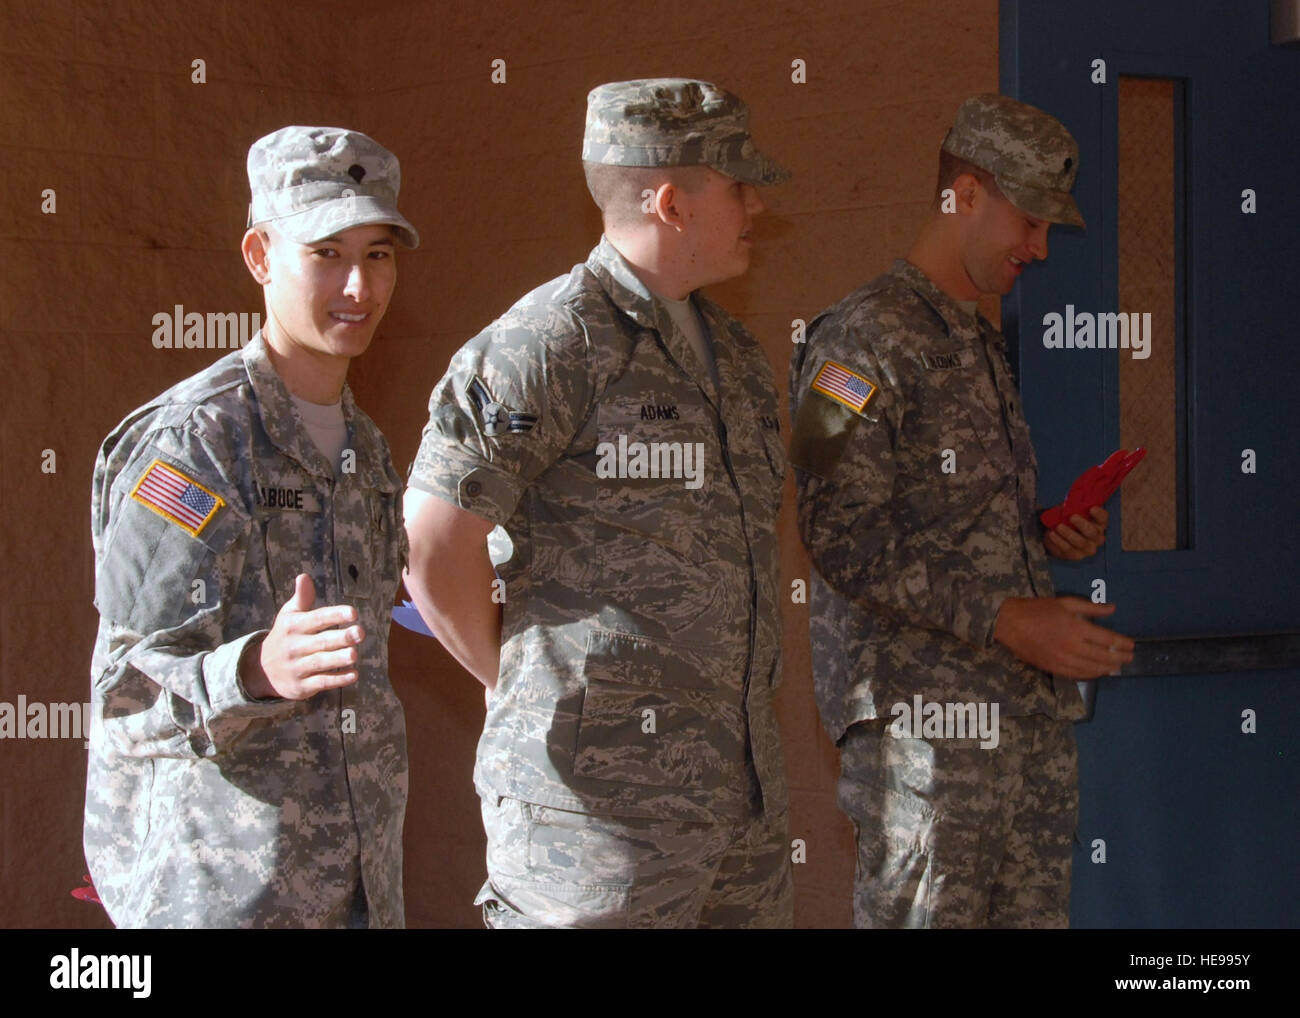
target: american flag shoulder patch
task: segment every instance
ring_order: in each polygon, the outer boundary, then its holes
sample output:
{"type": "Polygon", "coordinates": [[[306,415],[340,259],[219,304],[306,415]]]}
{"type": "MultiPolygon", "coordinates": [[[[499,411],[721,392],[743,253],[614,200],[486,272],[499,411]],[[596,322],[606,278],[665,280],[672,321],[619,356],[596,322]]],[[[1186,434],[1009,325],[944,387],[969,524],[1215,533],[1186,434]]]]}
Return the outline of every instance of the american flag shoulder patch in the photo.
{"type": "Polygon", "coordinates": [[[130,494],[133,499],[181,527],[196,538],[225,504],[223,499],[193,479],[159,459],[155,458],[130,494]]]}
{"type": "Polygon", "coordinates": [[[810,388],[846,406],[856,413],[861,413],[877,391],[877,386],[863,376],[836,362],[827,360],[819,370],[810,388]]]}

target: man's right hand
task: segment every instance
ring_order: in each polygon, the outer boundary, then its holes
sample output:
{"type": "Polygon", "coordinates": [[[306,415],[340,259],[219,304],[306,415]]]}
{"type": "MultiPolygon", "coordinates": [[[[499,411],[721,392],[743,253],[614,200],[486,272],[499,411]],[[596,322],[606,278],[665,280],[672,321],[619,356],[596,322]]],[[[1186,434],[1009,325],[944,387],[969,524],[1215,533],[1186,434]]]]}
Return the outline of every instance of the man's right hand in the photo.
{"type": "Polygon", "coordinates": [[[994,639],[1003,644],[1021,660],[1051,673],[1067,678],[1083,680],[1093,679],[1116,672],[1122,664],[1132,661],[1135,643],[1132,639],[1094,624],[1086,618],[1109,616],[1117,609],[1114,604],[1097,604],[1078,596],[1061,596],[1052,598],[1009,598],[1002,603],[995,626],[994,639]]]}
{"type": "Polygon", "coordinates": [[[366,637],[363,628],[357,622],[358,614],[351,605],[338,605],[316,608],[314,584],[306,573],[296,576],[294,593],[279,611],[272,628],[262,641],[257,654],[251,647],[240,662],[240,679],[247,693],[257,699],[281,698],[291,700],[304,700],[320,692],[350,684],[357,680],[358,647],[366,637]]]}

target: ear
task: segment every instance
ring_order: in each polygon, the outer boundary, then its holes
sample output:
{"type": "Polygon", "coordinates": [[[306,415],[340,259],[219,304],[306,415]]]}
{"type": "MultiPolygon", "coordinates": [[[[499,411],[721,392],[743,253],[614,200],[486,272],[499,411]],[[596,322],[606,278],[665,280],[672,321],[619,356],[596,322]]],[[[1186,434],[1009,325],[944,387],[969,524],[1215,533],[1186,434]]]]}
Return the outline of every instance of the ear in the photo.
{"type": "Polygon", "coordinates": [[[984,190],[975,174],[963,173],[957,176],[950,185],[955,192],[957,204],[958,214],[969,214],[974,208],[977,198],[984,190]]]}
{"type": "Polygon", "coordinates": [[[270,280],[269,252],[270,238],[253,226],[247,230],[241,242],[241,252],[248,270],[259,285],[266,285],[270,280]]]}
{"type": "Polygon", "coordinates": [[[669,181],[660,185],[651,201],[651,215],[655,216],[665,225],[681,233],[685,229],[686,219],[681,205],[684,192],[669,181]]]}

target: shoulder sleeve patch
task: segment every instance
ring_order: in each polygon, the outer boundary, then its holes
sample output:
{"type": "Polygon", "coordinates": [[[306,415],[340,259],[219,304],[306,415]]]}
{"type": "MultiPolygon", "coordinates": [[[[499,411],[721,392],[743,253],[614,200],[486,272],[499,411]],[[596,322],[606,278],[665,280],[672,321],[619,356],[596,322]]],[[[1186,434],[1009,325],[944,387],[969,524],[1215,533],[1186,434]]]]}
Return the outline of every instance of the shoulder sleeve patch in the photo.
{"type": "Polygon", "coordinates": [[[251,521],[235,493],[196,480],[194,475],[205,476],[199,467],[178,456],[181,466],[173,466],[173,456],[149,448],[133,465],[110,482],[116,491],[106,517],[96,567],[95,603],[103,617],[143,635],[172,627],[199,610],[220,602],[219,577],[214,570],[218,558],[231,551],[251,521]],[[203,579],[202,595],[194,599],[195,580],[203,579]]]}
{"type": "Polygon", "coordinates": [[[810,386],[811,391],[818,393],[845,406],[854,413],[861,415],[877,392],[878,386],[865,377],[834,361],[828,360],[822,365],[810,386]]]}
{"type": "Polygon", "coordinates": [[[206,487],[160,459],[155,457],[130,493],[132,499],[178,526],[194,537],[198,537],[224,506],[224,500],[206,487]]]}

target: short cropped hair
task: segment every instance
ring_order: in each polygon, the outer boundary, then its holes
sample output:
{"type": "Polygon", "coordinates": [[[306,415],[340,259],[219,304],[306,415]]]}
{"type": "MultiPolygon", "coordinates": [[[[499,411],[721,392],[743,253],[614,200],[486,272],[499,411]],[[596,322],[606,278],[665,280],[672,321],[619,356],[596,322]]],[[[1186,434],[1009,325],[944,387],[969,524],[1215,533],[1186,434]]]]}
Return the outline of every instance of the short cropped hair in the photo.
{"type": "Polygon", "coordinates": [[[631,167],[583,161],[584,173],[588,189],[595,203],[600,210],[606,227],[625,227],[635,225],[645,216],[641,208],[644,190],[657,190],[663,183],[670,183],[688,193],[698,192],[704,185],[708,166],[631,167]]]}
{"type": "Polygon", "coordinates": [[[941,206],[944,189],[950,188],[958,177],[965,174],[973,175],[985,189],[996,198],[1004,198],[992,174],[988,171],[964,159],[949,152],[945,149],[940,149],[938,178],[933,199],[933,207],[937,208],[941,206]]]}

